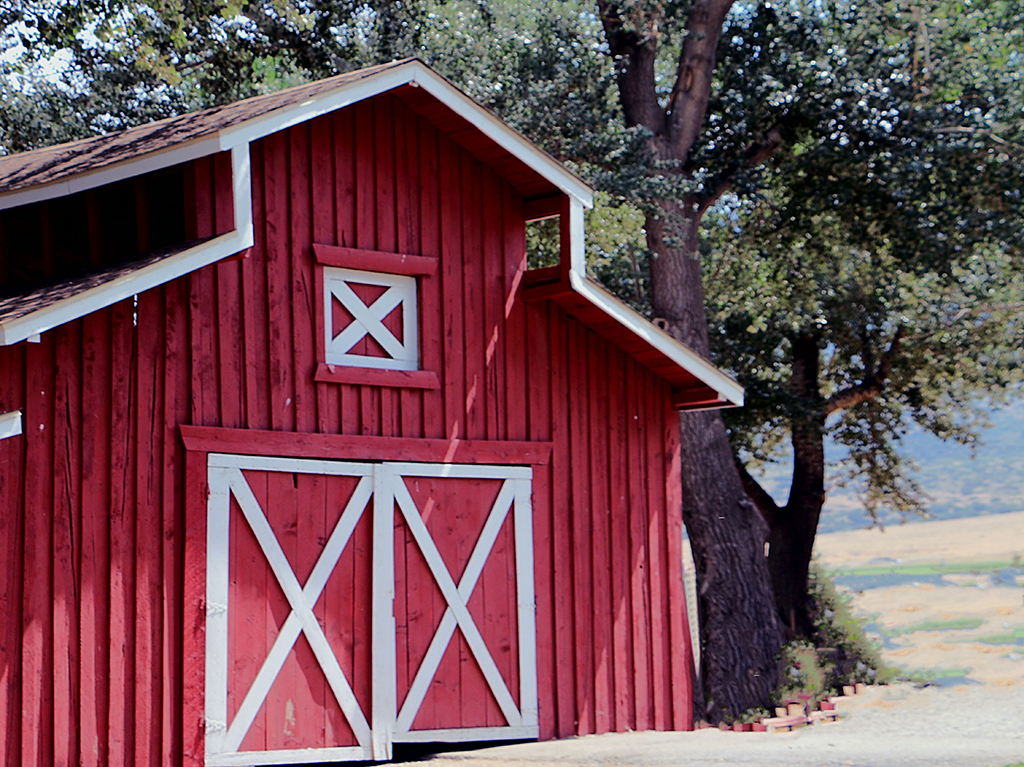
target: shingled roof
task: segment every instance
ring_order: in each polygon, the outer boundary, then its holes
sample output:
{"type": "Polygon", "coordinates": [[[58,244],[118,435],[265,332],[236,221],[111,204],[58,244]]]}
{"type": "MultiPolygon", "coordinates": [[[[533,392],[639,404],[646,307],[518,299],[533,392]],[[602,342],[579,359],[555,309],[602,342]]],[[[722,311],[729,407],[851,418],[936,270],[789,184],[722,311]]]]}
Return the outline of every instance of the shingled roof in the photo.
{"type": "Polygon", "coordinates": [[[0,158],[0,189],[6,193],[49,184],[203,138],[246,121],[261,117],[281,108],[300,103],[348,84],[369,78],[379,73],[403,65],[403,60],[346,73],[315,82],[248,99],[227,105],[165,119],[121,131],[0,158]]]}
{"type": "Polygon", "coordinates": [[[222,106],[169,118],[122,131],[0,158],[0,209],[77,192],[107,182],[104,173],[128,165],[138,169],[126,175],[134,175],[231,148],[386,90],[401,94],[414,108],[425,105],[436,125],[457,139],[460,133],[472,142],[467,148],[480,159],[507,173],[510,181],[530,198],[534,186],[539,197],[563,191],[589,204],[593,193],[585,182],[416,59],[406,59],[359,70],[222,106]],[[445,90],[445,105],[437,105],[436,99],[416,91],[422,85],[436,96],[445,90]]]}

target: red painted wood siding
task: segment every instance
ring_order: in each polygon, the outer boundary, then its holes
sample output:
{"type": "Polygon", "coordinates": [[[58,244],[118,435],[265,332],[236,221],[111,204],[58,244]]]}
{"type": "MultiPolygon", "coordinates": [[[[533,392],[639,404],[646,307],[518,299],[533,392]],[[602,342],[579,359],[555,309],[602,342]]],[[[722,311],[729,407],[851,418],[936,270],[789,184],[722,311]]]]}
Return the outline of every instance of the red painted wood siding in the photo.
{"type": "MultiPolygon", "coordinates": [[[[540,716],[542,738],[615,730],[689,727],[691,710],[690,653],[682,587],[676,422],[667,384],[552,305],[514,300],[525,263],[522,202],[510,186],[396,99],[383,96],[271,136],[252,145],[255,244],[247,258],[216,265],[42,335],[42,343],[0,349],[0,411],[24,409],[24,435],[0,442],[0,610],[0,765],[178,763],[197,743],[198,709],[186,708],[185,697],[201,690],[201,680],[185,678],[185,655],[195,656],[196,609],[184,606],[185,573],[185,458],[177,427],[189,424],[295,432],[420,438],[542,440],[554,443],[551,464],[537,471],[534,502],[540,716]],[[422,357],[438,362],[439,390],[413,390],[315,382],[313,242],[439,257],[442,267],[421,285],[422,357]]],[[[187,236],[205,236],[230,227],[229,167],[206,159],[186,173],[187,236]]]]}

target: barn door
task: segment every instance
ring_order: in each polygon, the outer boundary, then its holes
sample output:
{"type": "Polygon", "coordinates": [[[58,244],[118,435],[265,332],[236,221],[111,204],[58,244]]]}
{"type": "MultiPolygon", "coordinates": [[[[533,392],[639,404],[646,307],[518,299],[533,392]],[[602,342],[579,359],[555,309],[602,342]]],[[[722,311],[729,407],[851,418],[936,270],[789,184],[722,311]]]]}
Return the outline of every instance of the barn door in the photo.
{"type": "Polygon", "coordinates": [[[365,463],[210,454],[208,460],[206,676],[206,761],[210,766],[388,759],[395,740],[476,740],[537,737],[530,491],[531,471],[522,467],[439,464],[365,463]]]}
{"type": "Polygon", "coordinates": [[[405,629],[398,637],[397,715],[393,737],[398,742],[534,738],[538,736],[531,511],[531,472],[530,468],[461,465],[391,464],[382,468],[390,473],[396,516],[396,568],[399,584],[408,584],[396,599],[396,611],[405,618],[405,629]]]}

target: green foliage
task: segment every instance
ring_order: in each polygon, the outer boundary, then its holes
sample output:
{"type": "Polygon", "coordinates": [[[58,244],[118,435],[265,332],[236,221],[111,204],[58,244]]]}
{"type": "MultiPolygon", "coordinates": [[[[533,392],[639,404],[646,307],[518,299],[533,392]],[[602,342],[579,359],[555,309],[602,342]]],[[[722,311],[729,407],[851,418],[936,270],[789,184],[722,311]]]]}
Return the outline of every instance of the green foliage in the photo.
{"type": "Polygon", "coordinates": [[[988,644],[1008,644],[1015,645],[1017,641],[1024,638],[1024,626],[1019,626],[1010,630],[1000,633],[974,637],[969,641],[988,644]]]}
{"type": "Polygon", "coordinates": [[[885,684],[894,680],[897,672],[882,660],[878,646],[865,635],[866,619],[854,616],[850,597],[839,593],[834,587],[831,574],[818,565],[812,564],[809,591],[814,631],[810,638],[793,640],[784,645],[779,655],[780,683],[772,697],[773,705],[778,706],[803,694],[819,700],[834,694],[841,694],[844,686],[858,684],[885,684]]]}
{"type": "MultiPolygon", "coordinates": [[[[865,620],[854,616],[849,596],[840,594],[833,585],[831,575],[820,565],[813,562],[809,580],[809,593],[814,630],[811,647],[816,648],[817,672],[821,677],[822,689],[841,693],[843,685],[889,683],[895,678],[896,672],[882,660],[879,649],[864,633],[865,620]]],[[[786,695],[780,695],[781,701],[786,695]]]]}
{"type": "Polygon", "coordinates": [[[928,684],[940,679],[945,679],[965,677],[974,669],[970,667],[921,667],[901,670],[898,680],[913,682],[920,685],[928,684]]]}
{"type": "Polygon", "coordinates": [[[834,687],[830,686],[831,679],[828,673],[828,658],[820,654],[811,642],[804,640],[793,640],[784,645],[780,653],[780,684],[773,696],[773,704],[781,706],[787,700],[794,699],[801,695],[808,695],[815,699],[820,699],[834,693],[834,687]]]}
{"type": "MultiPolygon", "coordinates": [[[[1019,41],[1018,15],[990,12],[970,17],[990,47],[969,55],[990,57],[992,67],[965,70],[945,64],[968,47],[963,20],[949,21],[946,3],[935,2],[934,16],[918,22],[900,6],[831,5],[816,16],[799,4],[765,6],[733,19],[733,44],[724,50],[716,112],[722,125],[773,126],[786,137],[786,149],[740,178],[707,219],[704,255],[710,333],[717,358],[747,386],[747,407],[727,414],[734,446],[752,466],[779,458],[794,420],[823,418],[831,399],[877,388],[838,407],[825,424],[844,463],[835,480],[857,487],[870,514],[885,506],[903,512],[922,511],[924,497],[899,446],[910,421],[938,436],[972,444],[988,418],[986,396],[998,403],[1019,387],[1024,360],[1024,282],[1019,265],[1024,243],[1024,209],[1020,193],[1021,112],[1023,60],[1011,47],[995,45],[1000,29],[1019,41]],[[818,385],[812,396],[791,389],[793,341],[809,337],[820,351],[818,385]],[[922,59],[921,23],[928,27],[928,69],[922,59]]],[[[707,132],[708,146],[739,158],[744,143],[726,127],[707,132]]]]}

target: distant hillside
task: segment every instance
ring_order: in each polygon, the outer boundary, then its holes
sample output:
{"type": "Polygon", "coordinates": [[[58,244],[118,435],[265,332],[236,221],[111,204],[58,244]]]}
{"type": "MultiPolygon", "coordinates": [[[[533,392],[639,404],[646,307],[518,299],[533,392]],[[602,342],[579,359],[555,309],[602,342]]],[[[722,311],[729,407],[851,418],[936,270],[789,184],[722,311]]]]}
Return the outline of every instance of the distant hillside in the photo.
{"type": "MultiPolygon", "coordinates": [[[[982,443],[973,459],[970,448],[946,442],[920,432],[909,434],[904,441],[905,451],[920,468],[914,476],[931,499],[929,510],[932,519],[951,519],[1024,510],[1024,401],[996,412],[992,416],[993,426],[982,434],[982,443]]],[[[855,493],[847,489],[836,489],[829,492],[819,528],[822,533],[861,528],[871,524],[855,493]]],[[[767,471],[762,481],[778,502],[784,503],[788,494],[788,466],[778,465],[767,471]]],[[[902,519],[897,513],[883,515],[883,524],[898,524],[902,519]]],[[[826,452],[836,453],[834,447],[826,452]]],[[[918,519],[909,517],[908,523],[918,519]]]]}

